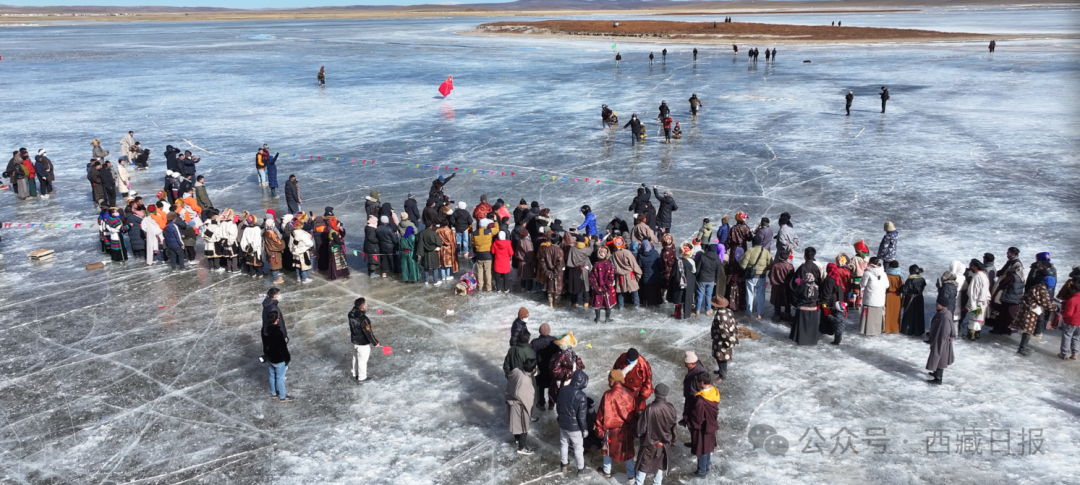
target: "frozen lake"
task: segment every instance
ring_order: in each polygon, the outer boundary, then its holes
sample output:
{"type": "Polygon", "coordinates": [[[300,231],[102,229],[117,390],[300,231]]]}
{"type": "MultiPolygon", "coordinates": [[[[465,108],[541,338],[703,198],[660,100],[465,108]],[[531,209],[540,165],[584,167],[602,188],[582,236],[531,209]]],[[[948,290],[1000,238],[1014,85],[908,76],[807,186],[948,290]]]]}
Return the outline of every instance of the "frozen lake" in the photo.
{"type": "MultiPolygon", "coordinates": [[[[507,175],[459,174],[447,188],[453,198],[474,203],[480,195],[537,201],[576,227],[579,206],[588,202],[603,222],[626,209],[639,182],[672,188],[679,203],[674,232],[689,238],[703,219],[747,211],[752,221],[789,211],[802,240],[828,259],[862,238],[875,249],[886,219],[901,230],[899,261],[920,264],[934,280],[950,263],[1017,246],[1026,265],[1037,251],[1050,251],[1062,276],[1078,262],[1080,41],[1002,41],[992,56],[982,43],[851,46],[778,45],[779,61],[749,63],[726,47],[701,46],[698,62],[691,62],[691,45],[619,43],[624,60],[616,69],[609,43],[463,36],[455,33],[498,19],[82,24],[0,29],[0,90],[4,95],[0,139],[7,148],[46,148],[58,168],[55,198],[28,202],[0,193],[2,222],[89,222],[95,220],[83,174],[94,137],[113,153],[127,130],[153,151],[151,172],[134,172],[133,186],[147,196],[160,188],[166,143],[196,152],[215,206],[256,211],[286,207],[254,187],[253,151],[264,142],[275,151],[346,158],[342,161],[280,160],[279,177],[299,175],[307,211],[332,206],[346,225],[350,249],[362,249],[363,197],[374,187],[399,210],[408,191],[423,195],[435,174],[414,164],[496,171],[507,175]],[[599,131],[600,104],[650,121],[649,143],[631,148],[629,134],[599,131]],[[658,145],[653,119],[663,98],[686,133],[676,145],[658,145]],[[685,100],[696,91],[705,108],[693,122],[685,100]],[[457,89],[444,101],[435,89],[450,74],[457,89]],[[876,91],[890,86],[889,111],[882,116],[876,91]],[[667,47],[669,60],[649,66],[646,56],[667,47]],[[844,117],[843,94],[857,95],[851,117],[844,117]],[[314,74],[325,64],[329,86],[318,88],[314,74]]],[[[0,229],[0,471],[2,483],[264,483],[523,484],[568,483],[558,475],[558,429],[550,412],[533,429],[540,452],[526,459],[515,455],[505,425],[501,368],[510,323],[522,303],[532,310],[530,330],[551,321],[556,333],[575,331],[592,383],[587,392],[597,400],[605,388],[602,375],[620,353],[635,345],[652,364],[656,383],[681,384],[683,350],[709,353],[708,320],[677,323],[659,312],[615,313],[615,324],[595,325],[590,314],[545,309],[535,295],[461,297],[391,281],[368,281],[355,257],[351,280],[283,285],[293,358],[288,386],[298,401],[288,406],[266,400],[266,369],[258,361],[259,302],[269,283],[199,270],[177,274],[131,262],[88,273],[82,266],[101,259],[93,229],[0,229]],[[356,296],[369,297],[376,335],[395,352],[371,357],[372,381],[359,388],[348,379],[350,351],[345,315],[356,296]],[[29,263],[25,254],[42,247],[58,252],[50,263],[29,263]]],[[[762,338],[740,344],[722,393],[720,445],[708,483],[800,484],[805,483],[1075,483],[1080,480],[1080,367],[1057,359],[1058,332],[1050,331],[1028,360],[1015,356],[1016,337],[959,342],[943,388],[923,384],[927,348],[921,341],[897,335],[862,338],[851,325],[843,346],[794,347],[781,324],[753,323],[762,338]],[[771,425],[792,444],[782,457],[751,447],[746,431],[759,424],[771,425]],[[973,428],[984,434],[980,454],[955,447],[973,428]],[[926,445],[936,429],[952,440],[948,455],[926,445]],[[890,439],[883,455],[867,439],[890,439]]],[[[981,32],[1077,33],[1077,9],[950,11],[867,18],[861,24],[981,32]]],[[[693,458],[680,448],[669,483],[692,483],[693,458]]],[[[821,16],[747,16],[746,21],[817,23],[821,16]]],[[[581,483],[624,483],[591,473],[581,483]]]]}

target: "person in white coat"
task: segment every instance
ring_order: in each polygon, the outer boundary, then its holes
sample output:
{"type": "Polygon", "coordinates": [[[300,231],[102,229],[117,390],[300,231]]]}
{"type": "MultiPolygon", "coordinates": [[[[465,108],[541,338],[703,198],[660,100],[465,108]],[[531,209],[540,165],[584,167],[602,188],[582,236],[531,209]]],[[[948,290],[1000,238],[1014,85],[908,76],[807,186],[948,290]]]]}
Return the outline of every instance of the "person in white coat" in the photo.
{"type": "Polygon", "coordinates": [[[956,277],[956,281],[958,292],[953,307],[949,309],[952,314],[953,320],[954,332],[958,335],[963,335],[960,331],[960,322],[964,315],[964,308],[961,301],[961,295],[967,294],[968,290],[967,278],[964,275],[964,266],[960,261],[954,260],[950,265],[950,270],[956,277]]]}
{"type": "Polygon", "coordinates": [[[117,192],[120,193],[122,198],[126,198],[131,190],[130,185],[130,176],[127,167],[127,160],[121,158],[116,165],[116,173],[115,177],[117,185],[117,192]]]}
{"type": "Polygon", "coordinates": [[[129,162],[133,162],[132,154],[134,150],[135,142],[133,136],[134,135],[133,131],[129,131],[120,141],[120,150],[117,156],[122,160],[126,158],[129,162]]]}
{"type": "Polygon", "coordinates": [[[972,274],[968,282],[968,294],[966,310],[968,314],[968,332],[967,339],[976,341],[981,335],[981,330],[990,307],[990,283],[982,262],[973,258],[969,264],[972,274]]]}
{"type": "Polygon", "coordinates": [[[243,254],[243,262],[241,271],[245,273],[249,273],[254,279],[262,275],[263,248],[263,234],[262,230],[256,223],[255,217],[249,214],[246,219],[246,226],[242,232],[239,246],[243,254]]]}
{"type": "Polygon", "coordinates": [[[890,284],[879,258],[872,256],[862,278],[863,304],[860,332],[865,335],[878,335],[882,333],[884,328],[886,297],[890,284]]]}
{"type": "MultiPolygon", "coordinates": [[[[142,221],[140,226],[145,233],[146,253],[146,263],[149,267],[154,264],[155,256],[160,250],[162,241],[163,231],[158,222],[148,214],[142,221]]],[[[147,212],[159,210],[154,206],[149,206],[147,212]]]]}
{"type": "Polygon", "coordinates": [[[298,281],[302,283],[308,283],[312,281],[309,276],[309,272],[312,266],[312,263],[309,251],[314,247],[314,240],[310,233],[297,226],[293,230],[289,249],[292,254],[292,259],[296,272],[298,281]]]}

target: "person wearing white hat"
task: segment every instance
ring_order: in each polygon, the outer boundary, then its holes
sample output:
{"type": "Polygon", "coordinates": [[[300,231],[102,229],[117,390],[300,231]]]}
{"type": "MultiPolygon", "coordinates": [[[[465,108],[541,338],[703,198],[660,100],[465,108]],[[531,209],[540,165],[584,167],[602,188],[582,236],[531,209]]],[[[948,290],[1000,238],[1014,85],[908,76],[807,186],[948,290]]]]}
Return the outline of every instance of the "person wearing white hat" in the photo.
{"type": "Polygon", "coordinates": [[[39,192],[43,198],[48,198],[50,194],[56,193],[51,183],[54,181],[54,168],[52,162],[46,155],[46,149],[39,149],[35,158],[35,170],[39,183],[39,192]]]}

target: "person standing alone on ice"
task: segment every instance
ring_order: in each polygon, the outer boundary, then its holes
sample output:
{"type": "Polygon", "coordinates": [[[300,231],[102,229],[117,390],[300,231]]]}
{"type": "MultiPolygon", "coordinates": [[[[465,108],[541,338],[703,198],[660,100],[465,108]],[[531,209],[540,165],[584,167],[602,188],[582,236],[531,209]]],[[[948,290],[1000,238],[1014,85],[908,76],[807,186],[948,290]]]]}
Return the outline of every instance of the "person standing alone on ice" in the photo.
{"type": "Polygon", "coordinates": [[[692,93],[692,95],[689,99],[691,115],[696,118],[698,109],[703,106],[700,100],[697,96],[696,93],[692,93]]]}
{"type": "Polygon", "coordinates": [[[850,111],[853,101],[854,96],[853,91],[849,91],[845,97],[845,108],[847,113],[846,116],[850,116],[850,111]]]}
{"type": "Polygon", "coordinates": [[[885,113],[886,103],[890,98],[888,88],[882,85],[880,94],[881,102],[881,106],[882,108],[881,113],[885,113]]]}
{"type": "Polygon", "coordinates": [[[616,57],[615,55],[616,66],[618,67],[622,58],[621,54],[617,52],[616,57]]]}
{"type": "Polygon", "coordinates": [[[269,367],[269,379],[271,398],[276,396],[280,402],[293,402],[293,397],[286,394],[285,377],[287,367],[291,359],[287,344],[287,340],[280,323],[280,313],[276,310],[272,310],[264,316],[261,334],[263,349],[263,356],[269,367]]]}
{"type": "Polygon", "coordinates": [[[351,372],[354,379],[359,383],[368,379],[367,372],[367,366],[372,348],[381,346],[372,333],[370,320],[366,315],[367,304],[365,298],[357,298],[354,302],[354,306],[348,315],[348,320],[351,338],[354,349],[351,372]]]}
{"type": "Polygon", "coordinates": [[[321,86],[325,85],[325,66],[321,66],[319,71],[317,75],[317,79],[319,83],[320,87],[321,86]]]}
{"type": "Polygon", "coordinates": [[[948,285],[943,285],[938,287],[938,294],[936,300],[936,312],[931,321],[929,342],[930,352],[926,367],[933,379],[926,382],[937,385],[942,384],[943,370],[954,362],[952,339],[957,336],[957,331],[954,325],[951,310],[955,306],[956,290],[948,285]]]}

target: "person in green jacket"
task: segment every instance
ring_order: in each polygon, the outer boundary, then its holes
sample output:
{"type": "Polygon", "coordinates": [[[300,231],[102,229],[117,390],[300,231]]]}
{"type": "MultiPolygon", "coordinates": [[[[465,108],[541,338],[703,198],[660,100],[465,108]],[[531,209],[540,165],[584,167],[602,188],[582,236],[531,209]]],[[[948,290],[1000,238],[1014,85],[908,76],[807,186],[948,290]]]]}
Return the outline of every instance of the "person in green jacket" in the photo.
{"type": "Polygon", "coordinates": [[[416,239],[414,226],[408,226],[405,230],[404,235],[399,241],[399,258],[401,262],[401,278],[403,282],[415,282],[419,281],[421,277],[419,268],[415,256],[416,239]]]}
{"type": "Polygon", "coordinates": [[[764,309],[766,281],[772,262],[772,257],[770,253],[763,245],[762,231],[752,239],[752,246],[743,256],[739,263],[744,272],[744,278],[746,289],[746,313],[749,317],[755,307],[758,313],[756,318],[761,320],[764,309]]]}

